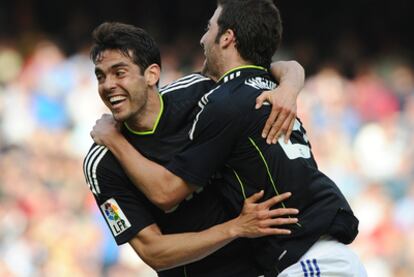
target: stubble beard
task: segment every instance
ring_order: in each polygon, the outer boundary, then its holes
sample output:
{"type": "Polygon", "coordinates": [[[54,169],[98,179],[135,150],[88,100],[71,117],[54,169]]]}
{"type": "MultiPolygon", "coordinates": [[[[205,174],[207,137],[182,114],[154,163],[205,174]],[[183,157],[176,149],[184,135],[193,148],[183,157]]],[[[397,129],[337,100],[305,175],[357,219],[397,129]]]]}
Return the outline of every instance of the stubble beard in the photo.
{"type": "Polygon", "coordinates": [[[147,107],[148,99],[148,91],[145,91],[143,96],[142,97],[138,102],[142,102],[142,103],[138,109],[134,112],[129,114],[129,116],[122,121],[125,122],[132,128],[138,130],[140,125],[144,118],[147,113],[146,111],[147,107]]]}
{"type": "Polygon", "coordinates": [[[217,61],[214,59],[210,59],[206,57],[206,59],[203,66],[203,74],[207,75],[208,76],[212,79],[216,81],[221,77],[219,72],[218,67],[219,67],[217,61]]]}

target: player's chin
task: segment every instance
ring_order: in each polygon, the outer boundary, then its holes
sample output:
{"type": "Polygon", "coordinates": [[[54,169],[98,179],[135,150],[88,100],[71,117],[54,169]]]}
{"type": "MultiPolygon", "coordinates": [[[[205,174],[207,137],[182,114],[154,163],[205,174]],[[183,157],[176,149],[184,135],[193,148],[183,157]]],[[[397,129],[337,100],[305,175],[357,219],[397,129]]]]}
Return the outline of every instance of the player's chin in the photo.
{"type": "Polygon", "coordinates": [[[201,73],[204,75],[209,77],[213,79],[213,80],[217,79],[217,76],[214,75],[212,70],[211,69],[210,63],[206,60],[205,59],[201,73]]]}
{"type": "Polygon", "coordinates": [[[113,118],[118,122],[123,122],[127,120],[128,118],[128,116],[124,113],[116,111],[112,111],[113,118]]]}

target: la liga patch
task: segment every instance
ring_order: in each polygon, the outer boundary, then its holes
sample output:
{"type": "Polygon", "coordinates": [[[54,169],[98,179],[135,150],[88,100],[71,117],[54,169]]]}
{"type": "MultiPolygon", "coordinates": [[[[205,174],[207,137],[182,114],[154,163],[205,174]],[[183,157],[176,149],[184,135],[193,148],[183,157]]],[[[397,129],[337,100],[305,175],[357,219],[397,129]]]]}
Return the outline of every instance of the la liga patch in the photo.
{"type": "Polygon", "coordinates": [[[109,225],[114,236],[118,236],[126,230],[132,226],[122,211],[118,204],[114,198],[110,198],[100,206],[101,209],[108,224],[109,225]]]}

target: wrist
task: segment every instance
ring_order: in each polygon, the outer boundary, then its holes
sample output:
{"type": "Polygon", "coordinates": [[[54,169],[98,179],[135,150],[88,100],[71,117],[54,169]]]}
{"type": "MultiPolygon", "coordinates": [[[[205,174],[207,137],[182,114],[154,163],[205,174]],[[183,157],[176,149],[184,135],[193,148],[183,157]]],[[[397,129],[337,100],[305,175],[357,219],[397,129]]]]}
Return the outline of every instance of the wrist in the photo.
{"type": "Polygon", "coordinates": [[[300,85],[296,82],[285,80],[282,82],[280,82],[279,87],[279,88],[281,91],[285,91],[292,95],[297,96],[299,95],[300,91],[303,87],[304,86],[300,85]]]}
{"type": "Polygon", "coordinates": [[[240,231],[241,230],[239,227],[238,217],[224,223],[228,225],[223,229],[227,232],[228,232],[227,236],[231,239],[234,239],[242,237],[242,235],[240,231]]]}
{"type": "Polygon", "coordinates": [[[118,148],[118,145],[122,143],[122,139],[125,138],[121,135],[117,135],[119,134],[115,135],[108,136],[103,140],[104,144],[111,152],[115,152],[118,148]]]}

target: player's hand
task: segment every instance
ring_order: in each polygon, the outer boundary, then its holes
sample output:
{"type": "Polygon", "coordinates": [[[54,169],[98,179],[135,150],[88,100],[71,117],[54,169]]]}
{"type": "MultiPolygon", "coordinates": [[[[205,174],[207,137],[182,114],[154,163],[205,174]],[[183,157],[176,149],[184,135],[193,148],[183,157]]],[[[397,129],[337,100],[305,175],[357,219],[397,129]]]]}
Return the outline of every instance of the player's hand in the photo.
{"type": "Polygon", "coordinates": [[[271,198],[261,203],[256,202],[263,197],[264,191],[257,192],[245,200],[243,208],[239,216],[235,220],[235,231],[238,237],[244,237],[253,238],[271,235],[287,235],[291,233],[290,229],[277,228],[277,226],[297,223],[298,219],[294,217],[286,217],[292,215],[297,215],[299,211],[293,208],[284,208],[270,209],[275,205],[287,199],[291,196],[290,192],[285,193],[271,198]]]}
{"type": "Polygon", "coordinates": [[[100,119],[97,120],[90,134],[95,143],[102,145],[108,146],[108,144],[113,143],[120,136],[122,136],[119,130],[120,130],[120,124],[116,121],[115,120],[112,115],[108,114],[103,114],[100,119]]]}
{"type": "Polygon", "coordinates": [[[265,101],[272,105],[272,109],[268,119],[262,132],[262,137],[265,138],[268,144],[275,144],[281,135],[285,134],[285,142],[287,143],[290,137],[296,117],[297,111],[297,107],[296,100],[298,92],[294,87],[290,88],[287,85],[283,87],[279,85],[275,90],[263,92],[256,100],[256,104],[255,108],[258,109],[262,106],[265,101]]]}

